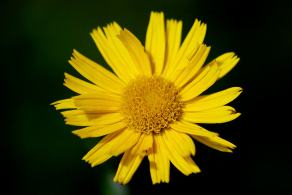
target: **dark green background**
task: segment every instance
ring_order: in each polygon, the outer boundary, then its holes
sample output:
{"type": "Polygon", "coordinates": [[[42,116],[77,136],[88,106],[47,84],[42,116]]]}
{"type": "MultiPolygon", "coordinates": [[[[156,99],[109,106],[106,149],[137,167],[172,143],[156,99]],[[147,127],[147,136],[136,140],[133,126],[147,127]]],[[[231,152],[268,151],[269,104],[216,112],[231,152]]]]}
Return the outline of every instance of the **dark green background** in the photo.
{"type": "Polygon", "coordinates": [[[292,189],[291,148],[291,138],[288,134],[292,127],[287,125],[291,117],[290,104],[291,80],[292,12],[291,5],[284,1],[239,1],[223,0],[219,1],[203,0],[117,0],[91,1],[47,0],[29,0],[25,1],[0,1],[1,40],[1,97],[2,101],[1,112],[1,163],[2,191],[8,188],[7,194],[147,194],[181,193],[188,190],[194,194],[205,194],[210,192],[240,194],[244,192],[284,192],[292,189]],[[197,143],[197,154],[194,158],[203,173],[186,177],[172,167],[170,184],[152,185],[147,161],[145,160],[134,176],[131,182],[126,186],[114,184],[112,180],[120,158],[113,159],[97,167],[93,168],[81,160],[82,156],[96,143],[96,139],[82,140],[70,133],[75,127],[65,126],[61,115],[48,104],[54,101],[74,95],[62,86],[64,71],[78,75],[67,63],[74,48],[100,63],[105,64],[89,35],[93,28],[104,25],[112,21],[116,21],[133,32],[144,42],[150,10],[164,11],[167,18],[176,18],[184,21],[184,36],[196,17],[209,24],[205,43],[212,46],[210,59],[226,51],[235,51],[241,58],[239,65],[227,76],[218,83],[211,91],[219,90],[232,86],[243,86],[244,92],[232,105],[244,114],[237,120],[227,124],[205,126],[220,133],[226,138],[235,143],[238,147],[233,154],[220,153],[197,143]]]}

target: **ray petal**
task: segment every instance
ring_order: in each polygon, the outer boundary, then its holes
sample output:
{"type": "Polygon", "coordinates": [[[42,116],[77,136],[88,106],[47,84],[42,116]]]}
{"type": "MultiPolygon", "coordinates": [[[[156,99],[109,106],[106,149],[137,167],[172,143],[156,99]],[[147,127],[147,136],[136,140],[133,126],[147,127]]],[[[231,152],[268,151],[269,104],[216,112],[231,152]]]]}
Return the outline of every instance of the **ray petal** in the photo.
{"type": "Polygon", "coordinates": [[[106,93],[102,95],[98,94],[85,94],[77,96],[76,96],[72,98],[76,107],[81,110],[83,110],[89,112],[101,113],[114,112],[118,112],[120,109],[121,101],[119,96],[107,94],[106,93]]]}
{"type": "Polygon", "coordinates": [[[173,64],[176,58],[175,58],[179,49],[181,43],[182,31],[182,21],[179,21],[171,19],[166,21],[166,44],[165,69],[164,67],[163,75],[167,74],[167,72],[172,72],[173,67],[174,68],[173,64]]]}
{"type": "MultiPolygon", "coordinates": [[[[86,160],[84,161],[88,162],[92,161],[92,158],[96,153],[101,148],[110,143],[111,143],[111,141],[117,138],[122,132],[123,131],[119,131],[115,132],[105,136],[83,157],[82,160],[86,160]]],[[[112,157],[112,155],[104,153],[104,154],[99,156],[99,158],[94,158],[96,165],[100,164],[104,162],[110,158],[112,157]]]]}
{"type": "Polygon", "coordinates": [[[112,47],[111,55],[114,57],[117,62],[116,67],[119,67],[120,71],[124,71],[128,76],[129,77],[135,77],[136,76],[140,73],[138,67],[132,59],[128,50],[119,38],[119,37],[123,30],[122,29],[116,22],[114,22],[104,27],[103,28],[105,34],[109,43],[112,47]]]}
{"type": "Polygon", "coordinates": [[[122,184],[126,184],[130,181],[137,169],[141,163],[144,157],[144,155],[134,155],[130,152],[133,150],[126,151],[122,158],[115,176],[114,178],[114,182],[117,182],[122,184]]]}
{"type": "Polygon", "coordinates": [[[65,117],[65,120],[66,124],[78,126],[93,126],[100,125],[102,126],[116,123],[121,121],[124,120],[124,116],[123,116],[119,113],[103,113],[87,112],[83,110],[80,110],[77,109],[73,110],[67,110],[60,113],[65,117]]]}
{"type": "Polygon", "coordinates": [[[96,85],[92,84],[77,78],[67,73],[65,73],[64,85],[73,91],[80,94],[95,93],[99,92],[100,94],[101,92],[105,93],[106,91],[96,85]]]}
{"type": "Polygon", "coordinates": [[[233,87],[226,89],[212,94],[199,96],[193,99],[193,100],[186,103],[184,108],[182,109],[186,112],[191,112],[202,111],[218,107],[223,106],[229,103],[235,99],[241,94],[242,90],[242,88],[238,87],[233,87]]]}
{"type": "Polygon", "coordinates": [[[119,35],[122,29],[121,28],[116,22],[110,24],[103,28],[103,30],[99,27],[92,32],[91,35],[95,43],[105,60],[113,70],[118,76],[118,77],[126,83],[127,83],[132,79],[138,74],[138,72],[127,50],[117,36],[119,35]]]}
{"type": "Polygon", "coordinates": [[[166,43],[165,30],[164,15],[161,11],[160,13],[156,12],[151,12],[150,19],[146,35],[145,47],[147,52],[149,53],[151,61],[152,61],[152,68],[154,69],[151,71],[157,75],[160,75],[163,70],[164,66],[165,51],[166,43]]]}
{"type": "Polygon", "coordinates": [[[219,73],[218,68],[218,66],[215,61],[214,63],[211,64],[205,67],[199,75],[190,83],[183,88],[180,93],[183,101],[187,101],[191,100],[196,97],[202,93],[215,83],[218,77],[219,73]]]}
{"type": "Polygon", "coordinates": [[[186,157],[190,156],[195,154],[195,146],[191,138],[187,135],[183,133],[177,132],[179,131],[169,130],[165,130],[165,135],[172,147],[177,148],[177,150],[180,154],[181,156],[186,157]]]}
{"type": "Polygon", "coordinates": [[[232,152],[232,149],[235,149],[236,147],[235,145],[228,141],[224,139],[219,137],[220,136],[210,137],[192,136],[194,139],[211,148],[224,152],[232,152]]]}
{"type": "Polygon", "coordinates": [[[219,65],[220,73],[218,79],[222,78],[224,76],[230,71],[234,68],[239,61],[240,59],[236,56],[234,52],[230,52],[223,54],[216,58],[215,60],[218,64],[219,65]]]}
{"type": "Polygon", "coordinates": [[[101,115],[97,118],[92,120],[92,123],[101,125],[112,124],[116,123],[125,119],[125,118],[122,114],[118,113],[109,113],[101,115]]]}
{"type": "Polygon", "coordinates": [[[193,80],[201,68],[204,64],[207,57],[210,51],[210,48],[203,44],[200,44],[199,48],[198,49],[194,55],[189,61],[189,63],[181,72],[181,73],[173,77],[173,80],[178,88],[182,87],[193,80]]]}
{"type": "Polygon", "coordinates": [[[183,174],[188,175],[192,173],[196,173],[200,172],[200,171],[197,166],[193,163],[190,163],[189,157],[185,158],[179,153],[177,148],[173,148],[172,145],[167,138],[164,133],[160,133],[162,134],[158,136],[159,140],[159,143],[161,143],[162,149],[166,151],[168,157],[174,166],[183,173],[183,174]]]}
{"type": "Polygon", "coordinates": [[[183,120],[194,123],[204,123],[208,124],[217,123],[223,123],[231,121],[235,119],[240,116],[240,113],[237,113],[234,108],[233,108],[229,106],[222,106],[216,108],[203,111],[195,112],[185,112],[183,116],[183,120]]]}
{"type": "Polygon", "coordinates": [[[162,147],[160,141],[159,143],[158,135],[154,135],[153,143],[153,147],[151,149],[148,154],[149,163],[150,167],[150,171],[151,175],[152,183],[155,184],[162,182],[166,182],[167,183],[169,182],[170,170],[170,163],[169,159],[168,159],[163,147],[162,147]]]}
{"type": "MultiPolygon", "coordinates": [[[[106,156],[117,156],[122,153],[126,151],[135,145],[139,139],[140,135],[140,133],[138,133],[132,130],[126,130],[117,131],[118,133],[117,135],[110,139],[110,141],[103,141],[102,139],[102,143],[98,147],[93,149],[95,151],[90,151],[90,153],[84,157],[84,161],[85,160],[91,164],[91,166],[95,166],[101,163],[101,159],[103,159],[105,155],[106,156]]],[[[110,133],[108,136],[111,135],[110,133]]]]}
{"type": "Polygon", "coordinates": [[[102,114],[100,113],[96,113],[86,112],[82,110],[75,109],[73,110],[67,110],[60,113],[65,117],[65,120],[66,124],[70,125],[81,126],[90,126],[95,125],[92,121],[95,119],[99,118],[102,114]]]}
{"type": "Polygon", "coordinates": [[[174,130],[178,132],[185,133],[192,135],[204,136],[205,137],[216,136],[217,134],[217,133],[209,131],[196,124],[185,121],[183,119],[180,121],[178,121],[170,125],[170,127],[174,130]]]}
{"type": "Polygon", "coordinates": [[[153,145],[153,136],[148,134],[142,133],[144,134],[141,134],[140,138],[137,143],[131,150],[132,155],[136,156],[137,155],[145,155],[148,149],[149,150],[153,145]]]}
{"type": "Polygon", "coordinates": [[[76,130],[75,129],[72,133],[79,136],[81,138],[98,137],[106,135],[122,129],[125,129],[127,125],[128,124],[124,121],[121,121],[116,123],[107,125],[97,125],[91,126],[76,130]]]}
{"type": "Polygon", "coordinates": [[[59,100],[55,102],[54,102],[50,105],[53,105],[56,109],[57,110],[68,109],[72,109],[76,108],[76,106],[73,100],[74,99],[69,98],[67,99],[59,100]]]}
{"type": "Polygon", "coordinates": [[[126,29],[125,29],[123,30],[122,30],[118,36],[118,37],[127,49],[137,68],[138,69],[140,74],[147,76],[151,76],[152,74],[151,66],[148,55],[146,53],[144,47],[141,43],[136,37],[136,36],[126,29]]]}
{"type": "Polygon", "coordinates": [[[73,56],[69,61],[69,62],[79,73],[92,82],[98,86],[106,90],[111,91],[111,92],[120,94],[123,87],[124,87],[124,83],[116,76],[112,73],[104,68],[102,66],[91,60],[75,50],[73,52],[73,56]]]}
{"type": "Polygon", "coordinates": [[[187,35],[175,57],[175,61],[172,63],[172,67],[169,69],[172,71],[168,71],[164,76],[168,79],[173,81],[176,76],[176,75],[180,74],[183,69],[188,65],[190,60],[194,54],[197,50],[200,44],[202,44],[206,33],[206,24],[202,23],[198,20],[195,20],[195,21],[188,34],[187,35]]]}

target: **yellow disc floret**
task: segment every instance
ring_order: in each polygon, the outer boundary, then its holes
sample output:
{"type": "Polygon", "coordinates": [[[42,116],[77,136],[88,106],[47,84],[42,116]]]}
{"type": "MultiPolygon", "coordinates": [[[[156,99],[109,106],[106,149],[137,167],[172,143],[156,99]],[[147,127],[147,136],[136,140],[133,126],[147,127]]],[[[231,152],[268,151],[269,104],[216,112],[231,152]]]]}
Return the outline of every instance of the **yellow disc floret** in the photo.
{"type": "Polygon", "coordinates": [[[123,94],[123,103],[121,108],[122,112],[128,120],[128,124],[129,128],[137,131],[147,133],[147,134],[154,133],[158,133],[162,130],[167,128],[169,124],[177,120],[181,117],[182,113],[182,108],[183,104],[179,95],[179,91],[174,85],[174,84],[159,77],[141,77],[136,79],[129,83],[125,90],[123,94]]]}

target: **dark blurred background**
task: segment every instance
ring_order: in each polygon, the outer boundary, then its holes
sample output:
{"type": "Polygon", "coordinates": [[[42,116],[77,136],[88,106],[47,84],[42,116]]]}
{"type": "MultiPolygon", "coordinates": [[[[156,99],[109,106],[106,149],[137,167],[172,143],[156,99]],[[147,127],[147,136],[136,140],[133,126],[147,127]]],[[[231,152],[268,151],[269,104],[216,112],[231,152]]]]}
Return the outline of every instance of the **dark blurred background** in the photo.
{"type": "Polygon", "coordinates": [[[291,127],[288,123],[291,119],[291,81],[292,11],[290,1],[239,1],[223,0],[219,1],[203,0],[143,0],[138,1],[122,0],[88,0],[84,1],[64,0],[27,0],[25,1],[1,1],[0,5],[1,37],[1,97],[2,101],[1,130],[1,190],[5,194],[101,194],[105,195],[116,194],[185,194],[207,194],[211,192],[233,194],[276,192],[287,192],[292,190],[291,143],[290,133],[291,127]],[[241,60],[237,67],[211,89],[215,91],[233,86],[243,86],[244,92],[233,104],[242,115],[239,119],[227,124],[205,126],[211,129],[217,131],[225,138],[235,143],[238,147],[233,154],[220,153],[197,143],[197,153],[194,159],[201,168],[202,173],[185,177],[172,166],[170,183],[152,186],[147,160],[144,161],[128,185],[122,186],[112,182],[120,157],[112,159],[98,167],[92,168],[80,159],[95,144],[97,139],[82,140],[70,133],[75,127],[65,125],[61,116],[49,104],[54,101],[68,97],[74,94],[62,86],[64,71],[78,75],[67,62],[74,48],[91,58],[105,64],[89,35],[93,28],[104,25],[112,21],[116,21],[133,32],[144,42],[149,16],[151,10],[164,11],[167,18],[181,19],[184,23],[184,36],[196,17],[208,24],[206,43],[212,46],[210,59],[226,51],[234,51],[240,56],[241,60]]]}

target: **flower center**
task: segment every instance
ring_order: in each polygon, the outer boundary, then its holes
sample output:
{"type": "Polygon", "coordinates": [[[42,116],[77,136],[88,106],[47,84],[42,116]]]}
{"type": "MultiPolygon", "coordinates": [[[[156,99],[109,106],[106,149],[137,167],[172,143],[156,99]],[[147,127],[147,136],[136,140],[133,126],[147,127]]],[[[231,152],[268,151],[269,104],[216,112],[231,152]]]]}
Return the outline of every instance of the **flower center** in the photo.
{"type": "Polygon", "coordinates": [[[162,130],[168,128],[169,124],[177,120],[181,117],[183,104],[178,90],[173,83],[167,81],[159,77],[139,77],[131,82],[125,89],[123,96],[123,103],[121,108],[122,112],[126,117],[128,121],[128,125],[131,129],[149,134],[153,132],[158,133],[162,130]]]}

